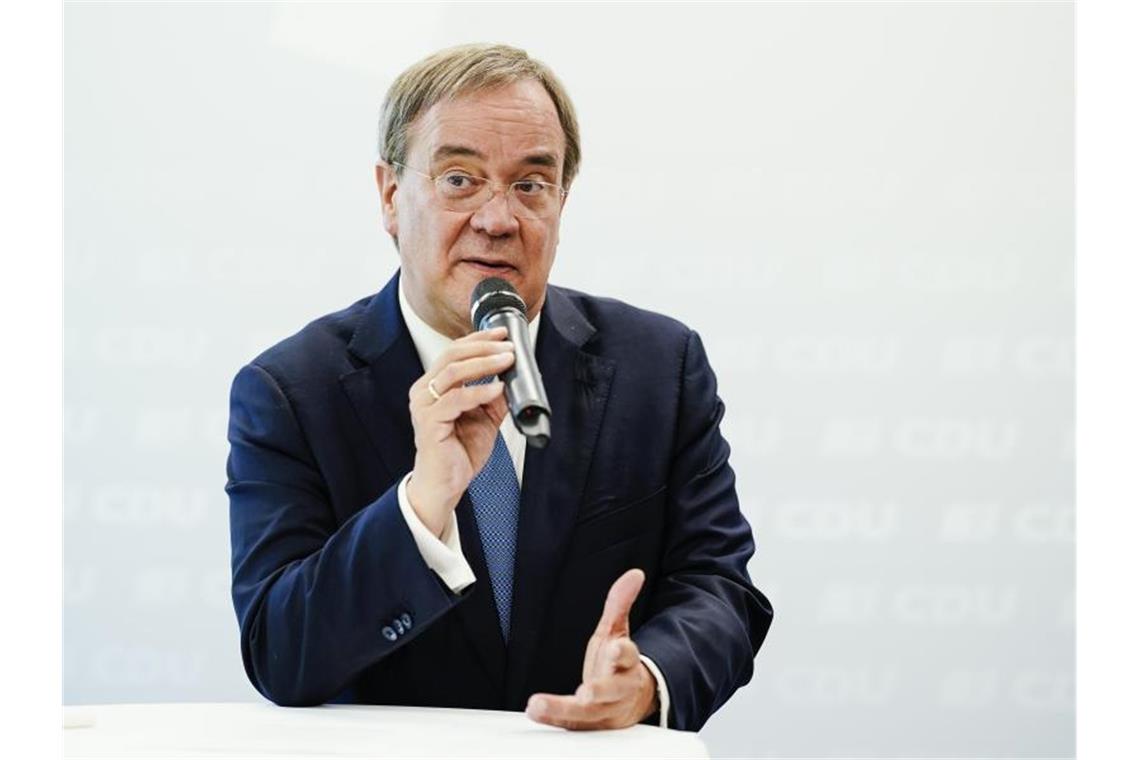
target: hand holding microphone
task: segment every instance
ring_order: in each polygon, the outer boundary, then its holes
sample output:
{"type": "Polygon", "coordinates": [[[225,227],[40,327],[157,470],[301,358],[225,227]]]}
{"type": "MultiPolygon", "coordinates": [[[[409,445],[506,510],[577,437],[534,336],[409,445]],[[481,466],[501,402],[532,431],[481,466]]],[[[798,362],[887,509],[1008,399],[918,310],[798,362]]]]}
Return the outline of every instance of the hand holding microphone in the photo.
{"type": "Polygon", "coordinates": [[[476,332],[454,341],[409,389],[409,408],[415,435],[416,456],[412,475],[407,485],[408,500],[423,524],[437,536],[441,534],[462,494],[489,458],[501,423],[508,411],[501,380],[475,386],[464,383],[502,372],[514,362],[514,352],[505,327],[476,332]]]}
{"type": "Polygon", "coordinates": [[[530,342],[525,304],[509,283],[498,278],[489,278],[481,282],[472,294],[472,316],[476,331],[453,342],[409,389],[409,409],[415,434],[415,464],[407,488],[408,501],[425,526],[436,535],[440,536],[461,496],[489,458],[502,421],[509,412],[531,445],[542,446],[549,440],[549,408],[530,342]],[[490,383],[473,385],[467,383],[492,375],[499,377],[490,383]]]}

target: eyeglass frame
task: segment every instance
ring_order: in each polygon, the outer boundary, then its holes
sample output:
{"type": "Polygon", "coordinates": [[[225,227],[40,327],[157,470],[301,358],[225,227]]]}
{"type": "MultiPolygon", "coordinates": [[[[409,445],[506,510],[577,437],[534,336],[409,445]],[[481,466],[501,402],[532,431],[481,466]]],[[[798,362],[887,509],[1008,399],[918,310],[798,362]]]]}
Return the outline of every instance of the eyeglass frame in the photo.
{"type": "MultiPolygon", "coordinates": [[[[390,166],[397,166],[428,179],[438,189],[437,180],[452,171],[457,171],[474,180],[481,182],[492,189],[492,194],[481,206],[493,199],[499,187],[509,192],[503,194],[508,200],[509,205],[512,195],[509,191],[518,183],[527,182],[553,188],[558,192],[559,201],[564,200],[569,191],[557,183],[553,183],[540,180],[516,180],[504,186],[502,183],[495,182],[485,177],[480,177],[461,170],[447,170],[434,176],[401,162],[393,161],[383,161],[390,166]]],[[[537,219],[542,219],[546,217],[531,217],[537,219]]]]}

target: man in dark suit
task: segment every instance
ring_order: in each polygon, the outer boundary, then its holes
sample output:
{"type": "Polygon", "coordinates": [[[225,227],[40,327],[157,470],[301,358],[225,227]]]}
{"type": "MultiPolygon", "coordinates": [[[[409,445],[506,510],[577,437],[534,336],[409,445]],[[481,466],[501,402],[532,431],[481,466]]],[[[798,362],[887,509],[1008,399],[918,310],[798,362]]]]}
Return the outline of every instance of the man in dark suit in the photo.
{"type": "Polygon", "coordinates": [[[257,357],[239,372],[232,387],[227,491],[230,495],[234,600],[246,673],[261,693],[278,704],[311,705],[333,701],[522,710],[536,720],[570,728],[617,728],[643,721],[694,731],[752,675],[752,663],[773,618],[768,600],[752,586],[745,566],[755,547],[736,497],[714,377],[698,335],[670,318],[549,285],[560,216],[579,158],[577,122],[569,99],[549,69],[515,48],[478,45],[444,50],[402,73],[387,94],[381,118],[381,160],[375,168],[384,224],[397,246],[401,269],[379,293],[316,321],[257,357]],[[552,412],[550,444],[530,449],[510,421],[500,381],[481,382],[511,366],[515,354],[503,330],[471,332],[468,302],[474,286],[489,275],[509,280],[523,299],[552,412]]]}

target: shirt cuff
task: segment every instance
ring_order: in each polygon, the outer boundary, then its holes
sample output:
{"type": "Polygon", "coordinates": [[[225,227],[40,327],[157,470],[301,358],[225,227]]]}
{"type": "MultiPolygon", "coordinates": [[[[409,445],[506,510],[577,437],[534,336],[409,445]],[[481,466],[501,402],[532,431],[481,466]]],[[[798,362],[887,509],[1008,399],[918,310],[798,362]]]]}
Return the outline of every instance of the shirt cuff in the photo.
{"type": "Polygon", "coordinates": [[[473,583],[476,579],[462,552],[456,515],[452,513],[441,538],[437,538],[423,523],[412,508],[406,493],[406,485],[411,476],[409,472],[400,482],[397,489],[397,494],[400,511],[412,534],[416,546],[428,567],[437,574],[453,593],[457,594],[473,583]]]}
{"type": "Polygon", "coordinates": [[[668,728],[668,718],[670,703],[667,685],[663,675],[658,667],[651,659],[644,655],[640,655],[640,659],[646,666],[656,680],[659,705],[659,726],[662,728],[668,728]]]}

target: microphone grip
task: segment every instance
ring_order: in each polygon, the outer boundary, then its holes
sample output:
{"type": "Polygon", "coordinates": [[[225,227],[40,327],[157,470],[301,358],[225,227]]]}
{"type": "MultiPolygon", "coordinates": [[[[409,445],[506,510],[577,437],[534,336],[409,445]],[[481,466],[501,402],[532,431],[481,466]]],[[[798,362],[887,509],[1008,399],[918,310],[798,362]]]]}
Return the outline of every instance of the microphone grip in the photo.
{"type": "Polygon", "coordinates": [[[498,377],[504,382],[509,410],[516,428],[527,438],[528,445],[538,448],[546,447],[550,437],[550,408],[530,340],[529,327],[521,311],[512,308],[495,311],[485,317],[479,329],[489,329],[495,327],[506,327],[509,339],[514,345],[515,363],[498,377]]]}

